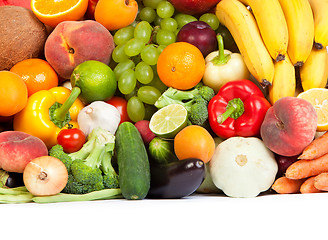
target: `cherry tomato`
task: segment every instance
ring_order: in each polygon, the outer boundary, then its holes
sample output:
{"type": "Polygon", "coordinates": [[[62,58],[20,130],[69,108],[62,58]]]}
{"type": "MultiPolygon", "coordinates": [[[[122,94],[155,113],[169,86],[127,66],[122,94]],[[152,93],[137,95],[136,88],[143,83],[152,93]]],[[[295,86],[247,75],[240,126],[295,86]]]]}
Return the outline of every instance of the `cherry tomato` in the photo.
{"type": "Polygon", "coordinates": [[[124,98],[116,96],[113,96],[113,97],[106,101],[108,103],[116,107],[120,113],[121,117],[121,119],[120,123],[127,121],[131,121],[128,115],[127,110],[127,102],[124,98]]]}
{"type": "Polygon", "coordinates": [[[65,129],[61,130],[57,136],[58,145],[59,143],[63,148],[63,149],[66,153],[70,153],[75,152],[81,149],[85,142],[86,142],[86,138],[84,133],[80,129],[76,128],[73,128],[69,129],[65,129]]]}

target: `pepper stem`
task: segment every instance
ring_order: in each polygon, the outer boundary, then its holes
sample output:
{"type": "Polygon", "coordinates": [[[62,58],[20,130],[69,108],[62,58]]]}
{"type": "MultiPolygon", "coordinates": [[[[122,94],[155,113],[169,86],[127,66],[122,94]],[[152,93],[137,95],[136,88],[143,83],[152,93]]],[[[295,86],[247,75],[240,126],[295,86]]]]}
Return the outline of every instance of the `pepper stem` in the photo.
{"type": "Polygon", "coordinates": [[[78,87],[74,87],[71,92],[69,96],[66,101],[65,101],[63,105],[62,105],[54,111],[53,115],[54,119],[58,120],[59,121],[64,121],[66,117],[66,115],[69,110],[74,103],[75,101],[78,97],[81,91],[82,90],[78,87]]]}
{"type": "Polygon", "coordinates": [[[244,105],[241,99],[239,98],[235,98],[231,100],[230,100],[227,105],[226,110],[225,112],[219,115],[218,114],[217,121],[220,125],[221,124],[229,117],[236,119],[241,116],[244,112],[244,105]]]}
{"type": "Polygon", "coordinates": [[[229,54],[225,54],[224,51],[224,43],[223,38],[221,34],[217,34],[218,48],[218,55],[211,60],[211,62],[215,65],[223,65],[227,64],[227,62],[231,59],[231,55],[229,54]]]}

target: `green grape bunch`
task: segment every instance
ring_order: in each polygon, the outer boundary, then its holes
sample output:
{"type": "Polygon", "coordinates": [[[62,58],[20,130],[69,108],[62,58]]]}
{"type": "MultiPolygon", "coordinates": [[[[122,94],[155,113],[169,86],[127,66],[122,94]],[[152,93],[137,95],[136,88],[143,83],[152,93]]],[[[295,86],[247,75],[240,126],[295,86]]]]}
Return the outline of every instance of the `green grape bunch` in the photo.
{"type": "MultiPolygon", "coordinates": [[[[158,58],[164,48],[170,44],[176,42],[176,37],[180,29],[186,24],[193,21],[198,21],[197,17],[177,12],[169,1],[165,0],[139,0],[139,11],[135,22],[128,26],[120,29],[115,32],[113,38],[116,46],[112,53],[112,58],[115,63],[114,71],[118,84],[118,90],[128,101],[127,108],[128,114],[130,119],[135,122],[148,118],[157,110],[154,104],[159,97],[168,88],[161,81],[158,76],[156,67],[158,58]]],[[[215,14],[211,13],[206,13],[199,18],[199,20],[206,22],[215,30],[219,27],[219,22],[215,14]]]]}

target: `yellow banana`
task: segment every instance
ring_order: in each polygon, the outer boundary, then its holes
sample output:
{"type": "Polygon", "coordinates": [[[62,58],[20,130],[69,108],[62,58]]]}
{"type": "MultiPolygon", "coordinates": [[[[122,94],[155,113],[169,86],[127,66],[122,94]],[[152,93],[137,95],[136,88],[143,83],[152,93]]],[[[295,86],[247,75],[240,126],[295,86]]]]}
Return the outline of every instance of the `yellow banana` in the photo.
{"type": "Polygon", "coordinates": [[[314,35],[315,47],[318,49],[328,46],[328,0],[308,0],[311,6],[314,18],[314,35]]]}
{"type": "Polygon", "coordinates": [[[255,19],[244,4],[236,0],[222,0],[217,5],[216,10],[216,14],[220,22],[227,27],[234,39],[238,47],[247,67],[252,75],[257,79],[262,86],[267,86],[272,84],[274,72],[274,66],[273,61],[262,39],[255,19]]]}
{"type": "MultiPolygon", "coordinates": [[[[311,7],[308,0],[279,0],[280,4],[282,8],[287,22],[289,37],[287,52],[289,56],[292,63],[296,66],[302,66],[308,57],[311,51],[313,43],[314,37],[314,21],[311,7]]],[[[278,32],[273,34],[279,34],[278,32]]]]}
{"type": "Polygon", "coordinates": [[[274,63],[275,67],[274,76],[272,86],[269,87],[269,97],[271,104],[273,104],[278,100],[283,97],[291,96],[292,98],[295,94],[296,85],[295,68],[293,64],[292,64],[290,59],[288,55],[286,53],[285,58],[286,59],[274,63]]]}
{"type": "Polygon", "coordinates": [[[307,60],[304,64],[300,69],[300,77],[303,90],[305,91],[312,88],[323,88],[326,86],[328,75],[328,54],[326,48],[321,49],[319,50],[315,48],[313,48],[310,55],[307,60]]]}
{"type": "Polygon", "coordinates": [[[259,28],[261,35],[266,46],[272,58],[278,61],[283,60],[286,53],[287,53],[288,39],[288,29],[286,20],[280,4],[278,0],[247,0],[248,5],[250,6],[255,18],[259,28]]]}
{"type": "Polygon", "coordinates": [[[239,0],[239,1],[247,6],[248,6],[248,1],[246,0],[239,0]]]}

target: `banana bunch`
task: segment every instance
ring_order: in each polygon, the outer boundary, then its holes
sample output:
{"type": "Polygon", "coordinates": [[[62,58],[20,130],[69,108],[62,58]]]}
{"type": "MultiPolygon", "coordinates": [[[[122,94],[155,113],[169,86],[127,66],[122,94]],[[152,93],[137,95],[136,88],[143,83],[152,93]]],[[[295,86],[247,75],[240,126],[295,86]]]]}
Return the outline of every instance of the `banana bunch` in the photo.
{"type": "Polygon", "coordinates": [[[328,73],[328,54],[326,50],[328,43],[328,17],[324,14],[328,12],[328,0],[221,0],[217,5],[216,10],[216,14],[220,22],[228,28],[238,47],[250,72],[259,82],[264,87],[268,86],[270,102],[273,103],[281,97],[295,95],[296,75],[296,70],[300,73],[300,77],[303,89],[306,89],[325,86],[327,81],[328,73]]]}

